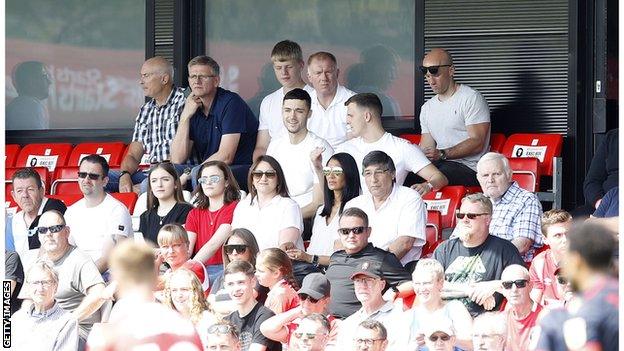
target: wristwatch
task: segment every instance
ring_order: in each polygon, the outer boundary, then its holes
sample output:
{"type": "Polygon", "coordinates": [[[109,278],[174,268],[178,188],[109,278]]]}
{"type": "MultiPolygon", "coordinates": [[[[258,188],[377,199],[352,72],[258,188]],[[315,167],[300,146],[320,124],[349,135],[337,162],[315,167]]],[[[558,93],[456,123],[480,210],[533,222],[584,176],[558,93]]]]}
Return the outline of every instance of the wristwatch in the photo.
{"type": "Polygon", "coordinates": [[[446,150],[442,149],[438,151],[440,151],[440,158],[441,160],[445,160],[447,159],[447,155],[446,150]]]}
{"type": "Polygon", "coordinates": [[[319,256],[315,255],[312,256],[312,262],[310,263],[316,267],[318,267],[319,263],[319,256]]]}
{"type": "Polygon", "coordinates": [[[188,167],[187,167],[183,170],[183,174],[187,175],[188,176],[192,175],[191,174],[192,168],[188,167]]]}
{"type": "Polygon", "coordinates": [[[120,176],[120,178],[126,174],[131,175],[130,172],[126,171],[127,170],[122,170],[120,173],[119,178],[120,176]]]}

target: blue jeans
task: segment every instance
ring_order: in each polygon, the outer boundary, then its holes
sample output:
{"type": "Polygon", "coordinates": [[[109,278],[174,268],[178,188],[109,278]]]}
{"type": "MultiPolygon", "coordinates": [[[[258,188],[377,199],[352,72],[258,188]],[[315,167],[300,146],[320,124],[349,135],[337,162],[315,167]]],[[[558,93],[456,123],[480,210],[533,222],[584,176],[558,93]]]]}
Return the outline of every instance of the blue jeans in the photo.
{"type": "MultiPolygon", "coordinates": [[[[187,167],[193,167],[185,164],[172,164],[175,168],[178,175],[181,175],[187,167]]],[[[148,182],[149,180],[146,175],[145,179],[142,180],[140,190],[141,194],[147,191],[148,187],[148,182]]],[[[185,190],[186,186],[185,184],[182,184],[183,190],[185,190]]]]}
{"type": "Polygon", "coordinates": [[[215,280],[223,271],[223,264],[216,264],[214,265],[206,265],[205,267],[209,278],[210,286],[212,287],[215,280]]]}
{"type": "MultiPolygon", "coordinates": [[[[121,171],[115,171],[111,170],[108,174],[109,181],[105,187],[105,191],[110,193],[113,192],[119,192],[119,180],[121,171]]],[[[147,172],[142,171],[138,170],[133,174],[131,174],[131,179],[133,184],[137,184],[141,183],[141,193],[145,192],[147,188],[147,182],[144,189],[142,183],[147,177],[147,172]]]]}

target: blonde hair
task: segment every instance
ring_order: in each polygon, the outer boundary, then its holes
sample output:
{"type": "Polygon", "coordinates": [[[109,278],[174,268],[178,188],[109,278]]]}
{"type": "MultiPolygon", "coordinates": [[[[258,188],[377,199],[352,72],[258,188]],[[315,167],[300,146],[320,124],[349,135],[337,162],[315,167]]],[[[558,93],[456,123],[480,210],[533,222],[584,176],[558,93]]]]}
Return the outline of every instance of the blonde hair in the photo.
{"type": "Polygon", "coordinates": [[[190,282],[192,293],[190,299],[190,303],[191,305],[189,309],[190,313],[190,317],[189,318],[193,324],[197,324],[202,318],[204,311],[209,310],[209,305],[204,296],[202,285],[196,275],[191,271],[185,268],[179,268],[169,274],[167,278],[164,293],[165,297],[164,304],[174,310],[176,310],[172,300],[170,283],[175,276],[185,276],[190,282]]]}
{"type": "Polygon", "coordinates": [[[182,242],[188,245],[190,244],[187,231],[179,224],[172,223],[164,225],[159,231],[157,238],[158,244],[159,246],[182,242]]]}
{"type": "Polygon", "coordinates": [[[154,263],[155,259],[153,247],[145,243],[137,243],[131,240],[124,240],[115,246],[110,256],[109,261],[110,269],[114,278],[120,282],[120,284],[126,283],[143,284],[155,284],[156,276],[156,268],[154,263]]]}
{"type": "Polygon", "coordinates": [[[415,268],[414,272],[412,274],[412,278],[418,273],[424,272],[428,272],[434,275],[437,280],[444,280],[444,268],[440,262],[434,259],[429,258],[425,258],[418,261],[415,268]]]}

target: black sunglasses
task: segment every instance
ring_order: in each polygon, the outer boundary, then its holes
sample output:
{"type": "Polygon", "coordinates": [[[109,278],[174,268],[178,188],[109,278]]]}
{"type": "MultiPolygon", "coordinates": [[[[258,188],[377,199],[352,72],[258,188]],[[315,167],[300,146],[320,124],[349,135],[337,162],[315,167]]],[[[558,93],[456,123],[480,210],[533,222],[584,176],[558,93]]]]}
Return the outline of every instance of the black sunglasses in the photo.
{"type": "Polygon", "coordinates": [[[245,253],[247,249],[247,245],[241,244],[233,244],[229,245],[224,245],[224,250],[226,254],[231,254],[235,251],[239,254],[243,254],[245,253]]]}
{"type": "Polygon", "coordinates": [[[263,175],[270,179],[275,177],[276,175],[276,171],[272,170],[266,171],[260,171],[254,170],[256,171],[252,171],[252,175],[254,179],[260,179],[264,176],[263,175]]]}
{"type": "Polygon", "coordinates": [[[83,172],[77,172],[78,177],[82,179],[87,178],[87,177],[91,180],[98,180],[101,176],[101,175],[93,173],[83,172]]]}
{"type": "Polygon", "coordinates": [[[366,228],[367,227],[361,226],[357,226],[359,227],[347,228],[340,228],[337,230],[339,234],[347,236],[350,232],[351,233],[358,235],[364,232],[366,228]]]}
{"type": "Polygon", "coordinates": [[[310,301],[312,303],[316,303],[320,300],[318,300],[306,294],[302,293],[300,294],[298,294],[301,302],[305,301],[306,300],[310,301]]]}
{"type": "Polygon", "coordinates": [[[446,335],[433,335],[429,337],[429,340],[433,342],[435,342],[439,339],[441,339],[443,341],[448,341],[450,338],[450,336],[445,334],[446,335]]]}
{"type": "Polygon", "coordinates": [[[565,277],[561,275],[557,275],[556,278],[557,278],[557,282],[562,285],[566,285],[568,282],[568,281],[565,277]]]}
{"type": "Polygon", "coordinates": [[[528,280],[524,279],[518,279],[520,280],[510,281],[504,281],[501,283],[504,289],[511,289],[513,284],[514,285],[518,288],[523,288],[527,286],[528,280]]]}
{"type": "Polygon", "coordinates": [[[489,213],[464,213],[458,212],[457,211],[456,216],[459,219],[464,219],[467,215],[468,219],[474,219],[477,217],[485,215],[489,215],[489,213]]]}
{"type": "Polygon", "coordinates": [[[426,75],[428,70],[430,75],[435,76],[437,76],[439,73],[439,68],[442,67],[449,67],[453,65],[448,64],[447,65],[429,66],[420,66],[419,68],[423,74],[424,75],[426,75]]]}
{"type": "Polygon", "coordinates": [[[60,231],[66,226],[61,224],[62,225],[55,225],[48,227],[42,227],[44,226],[37,227],[37,233],[40,235],[45,235],[49,232],[48,231],[52,234],[60,232],[60,231]]]}

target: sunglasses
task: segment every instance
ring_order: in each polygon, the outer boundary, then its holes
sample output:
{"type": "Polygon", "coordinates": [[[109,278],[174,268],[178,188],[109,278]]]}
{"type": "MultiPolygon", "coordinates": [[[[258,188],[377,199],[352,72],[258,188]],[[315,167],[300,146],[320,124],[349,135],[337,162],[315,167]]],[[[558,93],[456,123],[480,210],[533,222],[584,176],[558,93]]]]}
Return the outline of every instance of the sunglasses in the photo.
{"type": "Polygon", "coordinates": [[[61,224],[62,225],[55,225],[48,227],[37,227],[37,233],[40,235],[45,235],[49,232],[52,234],[60,232],[66,226],[61,224]]]}
{"type": "Polygon", "coordinates": [[[556,278],[557,278],[557,282],[562,285],[566,285],[568,282],[568,281],[565,277],[561,275],[557,275],[556,278]]]}
{"type": "Polygon", "coordinates": [[[317,335],[321,335],[323,336],[328,334],[311,333],[295,332],[293,332],[293,336],[298,339],[304,339],[310,340],[315,339],[317,335]]]}
{"type": "Polygon", "coordinates": [[[501,283],[503,287],[503,288],[507,289],[507,290],[512,288],[512,285],[515,285],[518,289],[523,288],[527,286],[528,280],[524,279],[518,279],[520,280],[510,281],[504,281],[501,283]]]}
{"type": "Polygon", "coordinates": [[[363,233],[367,227],[361,226],[357,227],[349,228],[340,228],[336,231],[340,234],[346,236],[350,234],[348,233],[352,233],[358,235],[363,233]]]}
{"type": "Polygon", "coordinates": [[[98,180],[101,176],[101,175],[93,173],[83,172],[77,172],[78,177],[81,179],[87,178],[87,177],[91,180],[98,180]]]}
{"type": "Polygon", "coordinates": [[[276,177],[276,171],[272,170],[266,171],[261,171],[254,170],[251,174],[254,179],[258,180],[265,176],[269,179],[276,177]]]}
{"type": "Polygon", "coordinates": [[[324,176],[334,175],[338,176],[343,174],[343,169],[340,167],[325,167],[324,166],[323,171],[324,176]]]}
{"type": "Polygon", "coordinates": [[[234,326],[225,324],[217,324],[210,326],[207,330],[208,334],[227,334],[231,333],[237,337],[238,337],[238,332],[236,328],[234,326]]]}
{"type": "Polygon", "coordinates": [[[198,183],[201,184],[213,184],[217,183],[221,181],[222,177],[218,175],[214,175],[206,177],[207,176],[205,176],[198,178],[198,183]]]}
{"type": "Polygon", "coordinates": [[[241,244],[234,244],[230,245],[224,245],[224,250],[226,254],[231,254],[235,251],[239,254],[243,254],[245,253],[247,249],[247,245],[241,244]]]}
{"type": "Polygon", "coordinates": [[[300,301],[303,302],[307,300],[314,304],[320,301],[306,294],[302,294],[304,293],[300,294],[299,295],[300,301]]]}
{"type": "Polygon", "coordinates": [[[464,219],[467,215],[468,219],[474,219],[480,216],[487,215],[489,215],[489,213],[464,213],[458,212],[457,211],[456,216],[459,219],[464,219]]]}
{"type": "Polygon", "coordinates": [[[450,338],[450,336],[445,334],[446,335],[434,335],[429,337],[429,340],[433,342],[435,342],[439,339],[441,339],[443,341],[448,341],[450,338]]]}
{"type": "Polygon", "coordinates": [[[433,76],[437,76],[439,73],[439,68],[442,67],[449,67],[452,65],[446,64],[448,65],[429,66],[420,66],[419,68],[423,74],[424,75],[426,75],[428,71],[430,75],[433,76]]]}

